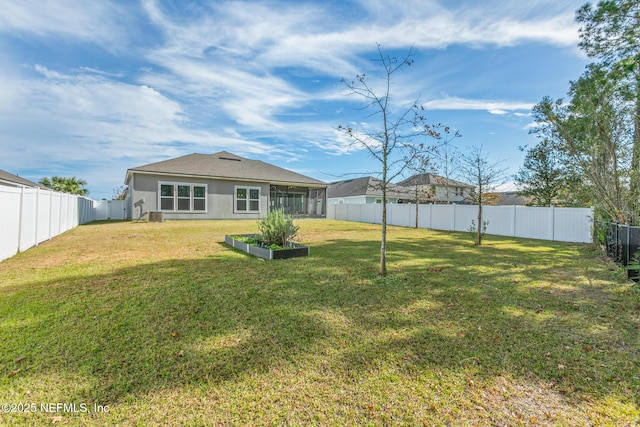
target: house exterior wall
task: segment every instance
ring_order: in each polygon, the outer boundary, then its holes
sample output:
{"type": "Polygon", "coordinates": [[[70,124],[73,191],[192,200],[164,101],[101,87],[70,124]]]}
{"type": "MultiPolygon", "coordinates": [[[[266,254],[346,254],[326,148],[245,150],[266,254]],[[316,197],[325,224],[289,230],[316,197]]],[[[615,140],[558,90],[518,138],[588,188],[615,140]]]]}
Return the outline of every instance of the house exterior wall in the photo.
{"type": "MultiPolygon", "coordinates": [[[[370,196],[361,195],[357,196],[337,197],[327,199],[328,204],[372,204],[376,203],[376,199],[381,199],[381,196],[370,196]]],[[[387,197],[387,203],[398,203],[398,199],[391,197],[387,197]]]]}
{"type": "MultiPolygon", "coordinates": [[[[453,203],[460,202],[466,199],[469,193],[469,189],[461,187],[449,186],[449,200],[453,203]],[[462,190],[462,195],[460,195],[458,188],[462,190]]],[[[436,200],[443,201],[447,201],[447,191],[446,186],[436,185],[436,200]]]]}
{"type": "Polygon", "coordinates": [[[244,181],[233,181],[185,177],[179,177],[163,175],[133,173],[132,177],[128,183],[130,196],[129,203],[130,220],[147,218],[150,211],[162,211],[165,219],[257,219],[265,215],[268,211],[269,184],[244,181]],[[206,211],[200,212],[173,212],[159,209],[159,195],[160,183],[206,185],[206,211]],[[260,188],[259,205],[259,212],[238,213],[234,211],[236,186],[260,188]]]}
{"type": "MultiPolygon", "coordinates": [[[[449,201],[452,203],[459,203],[467,200],[471,188],[451,186],[449,188],[449,201]]],[[[447,190],[446,186],[437,184],[428,184],[426,185],[421,185],[420,187],[422,191],[431,193],[435,186],[435,196],[434,200],[437,202],[447,202],[447,190]]],[[[415,188],[412,186],[407,186],[407,188],[415,188]]]]}
{"type": "Polygon", "coordinates": [[[334,204],[362,204],[366,203],[366,197],[363,195],[359,196],[336,197],[327,198],[327,204],[331,205],[334,204]]]}

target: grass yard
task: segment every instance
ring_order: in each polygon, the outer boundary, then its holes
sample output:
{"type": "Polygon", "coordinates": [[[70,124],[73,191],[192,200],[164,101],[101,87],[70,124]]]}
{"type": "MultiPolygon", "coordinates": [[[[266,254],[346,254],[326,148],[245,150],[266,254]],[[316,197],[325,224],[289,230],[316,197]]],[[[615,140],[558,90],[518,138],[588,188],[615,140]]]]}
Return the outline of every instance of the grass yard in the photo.
{"type": "Polygon", "coordinates": [[[378,278],[379,226],[326,220],[301,220],[302,241],[311,246],[311,257],[267,262],[225,247],[223,235],[257,231],[256,221],[216,221],[151,223],[99,222],[82,226],[0,264],[0,403],[13,403],[12,410],[26,409],[34,413],[0,413],[0,425],[186,425],[488,425],[633,426],[640,422],[640,292],[587,246],[488,236],[483,247],[474,247],[468,234],[390,227],[388,247],[389,278],[378,278]]]}

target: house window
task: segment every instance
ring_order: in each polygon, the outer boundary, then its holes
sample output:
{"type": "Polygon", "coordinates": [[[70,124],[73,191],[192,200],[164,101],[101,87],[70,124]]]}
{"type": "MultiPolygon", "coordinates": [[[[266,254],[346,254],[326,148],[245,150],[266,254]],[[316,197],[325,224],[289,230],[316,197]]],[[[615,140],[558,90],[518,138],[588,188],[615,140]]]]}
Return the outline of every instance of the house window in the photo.
{"type": "Polygon", "coordinates": [[[202,186],[193,186],[193,211],[206,211],[206,187],[202,186]]]}
{"type": "Polygon", "coordinates": [[[234,204],[236,213],[260,213],[260,187],[244,187],[236,186],[235,191],[234,204]]]}
{"type": "Polygon", "coordinates": [[[177,188],[178,189],[177,194],[177,201],[178,211],[191,211],[191,187],[188,185],[178,185],[177,188]]]}
{"type": "Polygon", "coordinates": [[[206,212],[206,203],[207,185],[200,184],[176,183],[171,183],[159,182],[160,189],[159,193],[160,203],[160,210],[164,211],[183,212],[206,212]]]}
{"type": "Polygon", "coordinates": [[[160,210],[169,210],[174,211],[174,185],[166,184],[160,184],[160,210]]]}
{"type": "Polygon", "coordinates": [[[375,201],[376,204],[381,204],[382,202],[382,198],[376,198],[375,201]]]}

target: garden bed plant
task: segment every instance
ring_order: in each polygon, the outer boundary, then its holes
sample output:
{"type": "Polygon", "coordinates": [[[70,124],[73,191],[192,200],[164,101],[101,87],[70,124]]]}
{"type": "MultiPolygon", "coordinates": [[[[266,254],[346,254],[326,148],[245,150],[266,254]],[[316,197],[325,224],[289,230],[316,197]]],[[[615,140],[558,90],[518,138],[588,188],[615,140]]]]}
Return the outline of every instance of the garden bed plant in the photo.
{"type": "Polygon", "coordinates": [[[225,235],[225,243],[230,246],[256,256],[266,259],[281,259],[305,256],[309,255],[309,248],[293,241],[299,232],[299,227],[293,222],[293,218],[280,210],[269,212],[268,216],[262,219],[258,222],[258,226],[260,233],[250,234],[225,235]]]}

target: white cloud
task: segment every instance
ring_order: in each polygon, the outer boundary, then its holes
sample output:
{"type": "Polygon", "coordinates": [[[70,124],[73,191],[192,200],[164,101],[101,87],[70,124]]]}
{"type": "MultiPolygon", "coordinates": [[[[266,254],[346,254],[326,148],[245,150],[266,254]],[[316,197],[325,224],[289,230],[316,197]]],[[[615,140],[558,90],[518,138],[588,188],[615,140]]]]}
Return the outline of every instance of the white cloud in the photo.
{"type": "MultiPolygon", "coordinates": [[[[418,0],[411,2],[396,0],[359,0],[355,3],[233,1],[176,3],[144,0],[140,11],[137,4],[110,0],[80,3],[74,0],[0,0],[0,36],[9,35],[4,43],[13,48],[10,40],[19,39],[42,47],[41,42],[71,46],[80,41],[95,49],[91,56],[74,56],[68,51],[70,62],[34,59],[11,50],[13,74],[0,69],[0,132],[3,136],[0,147],[8,162],[64,165],[76,160],[88,165],[107,164],[125,168],[195,151],[206,152],[222,149],[248,154],[295,159],[307,149],[321,149],[324,153],[343,154],[359,149],[333,130],[336,120],[351,120],[350,108],[343,105],[357,100],[345,97],[337,78],[353,76],[374,66],[376,41],[386,49],[406,49],[412,44],[422,53],[457,45],[480,48],[510,46],[533,42],[576,49],[577,33],[573,20],[575,5],[549,0],[511,1],[487,0],[477,4],[459,0],[418,0]],[[21,64],[39,62],[49,65],[31,67],[28,78],[15,71],[21,64]],[[23,154],[10,148],[23,147],[23,154]]],[[[515,101],[446,96],[424,103],[425,108],[444,110],[483,110],[496,115],[528,116],[532,104],[515,101]]],[[[394,89],[393,105],[409,105],[423,88],[451,76],[430,74],[422,79],[400,76],[394,89]]]]}
{"type": "Polygon", "coordinates": [[[510,111],[519,110],[530,110],[534,105],[529,103],[505,101],[501,101],[477,99],[468,99],[457,97],[446,97],[438,100],[427,101],[423,104],[426,109],[437,110],[485,110],[493,114],[503,115],[510,111]]]}
{"type": "Polygon", "coordinates": [[[528,131],[531,130],[540,128],[546,125],[542,122],[533,122],[524,126],[523,129],[528,131]]]}
{"type": "Polygon", "coordinates": [[[458,44],[510,46],[532,41],[537,41],[562,46],[576,46],[578,25],[574,22],[575,6],[552,0],[520,2],[516,1],[490,0],[476,3],[426,0],[415,2],[393,2],[378,0],[361,0],[362,6],[367,9],[370,15],[368,20],[370,31],[378,36],[377,40],[390,42],[404,47],[409,39],[417,46],[431,48],[444,48],[453,44],[458,44]]]}
{"type": "Polygon", "coordinates": [[[0,33],[14,33],[34,35],[40,37],[47,37],[54,36],[75,39],[97,43],[110,49],[116,49],[125,42],[130,14],[121,3],[106,1],[91,1],[79,3],[75,0],[0,0],[0,33]]]}
{"type": "Polygon", "coordinates": [[[278,67],[302,67],[333,76],[351,76],[361,70],[359,54],[372,51],[378,41],[388,48],[403,47],[413,44],[419,48],[443,48],[456,44],[509,46],[535,41],[563,46],[575,46],[577,39],[577,27],[573,21],[573,9],[567,6],[560,8],[552,2],[537,5],[533,14],[532,7],[521,7],[517,1],[506,6],[501,2],[482,3],[475,6],[467,2],[457,7],[442,6],[433,1],[425,1],[420,4],[398,2],[390,6],[387,2],[363,2],[361,11],[349,11],[356,16],[349,18],[336,13],[333,5],[323,8],[320,4],[298,3],[293,4],[281,3],[276,7],[260,2],[216,2],[198,13],[178,18],[170,17],[156,1],[146,0],[144,4],[149,17],[165,35],[165,43],[159,51],[164,58],[197,58],[212,65],[225,65],[256,74],[278,67]]]}
{"type": "Polygon", "coordinates": [[[25,79],[11,82],[12,86],[18,88],[18,96],[14,97],[15,105],[3,109],[0,119],[0,129],[4,137],[2,144],[11,144],[2,151],[8,150],[10,145],[21,147],[20,157],[26,162],[39,161],[43,163],[76,161],[97,162],[104,158],[131,158],[143,163],[157,156],[179,155],[186,146],[202,151],[233,147],[237,152],[269,153],[282,151],[282,149],[242,138],[235,135],[225,136],[209,130],[192,127],[180,104],[152,88],[144,85],[135,85],[113,80],[93,74],[62,74],[37,65],[36,69],[43,77],[39,79],[25,79]],[[38,123],[35,128],[28,123],[38,123]]]}

